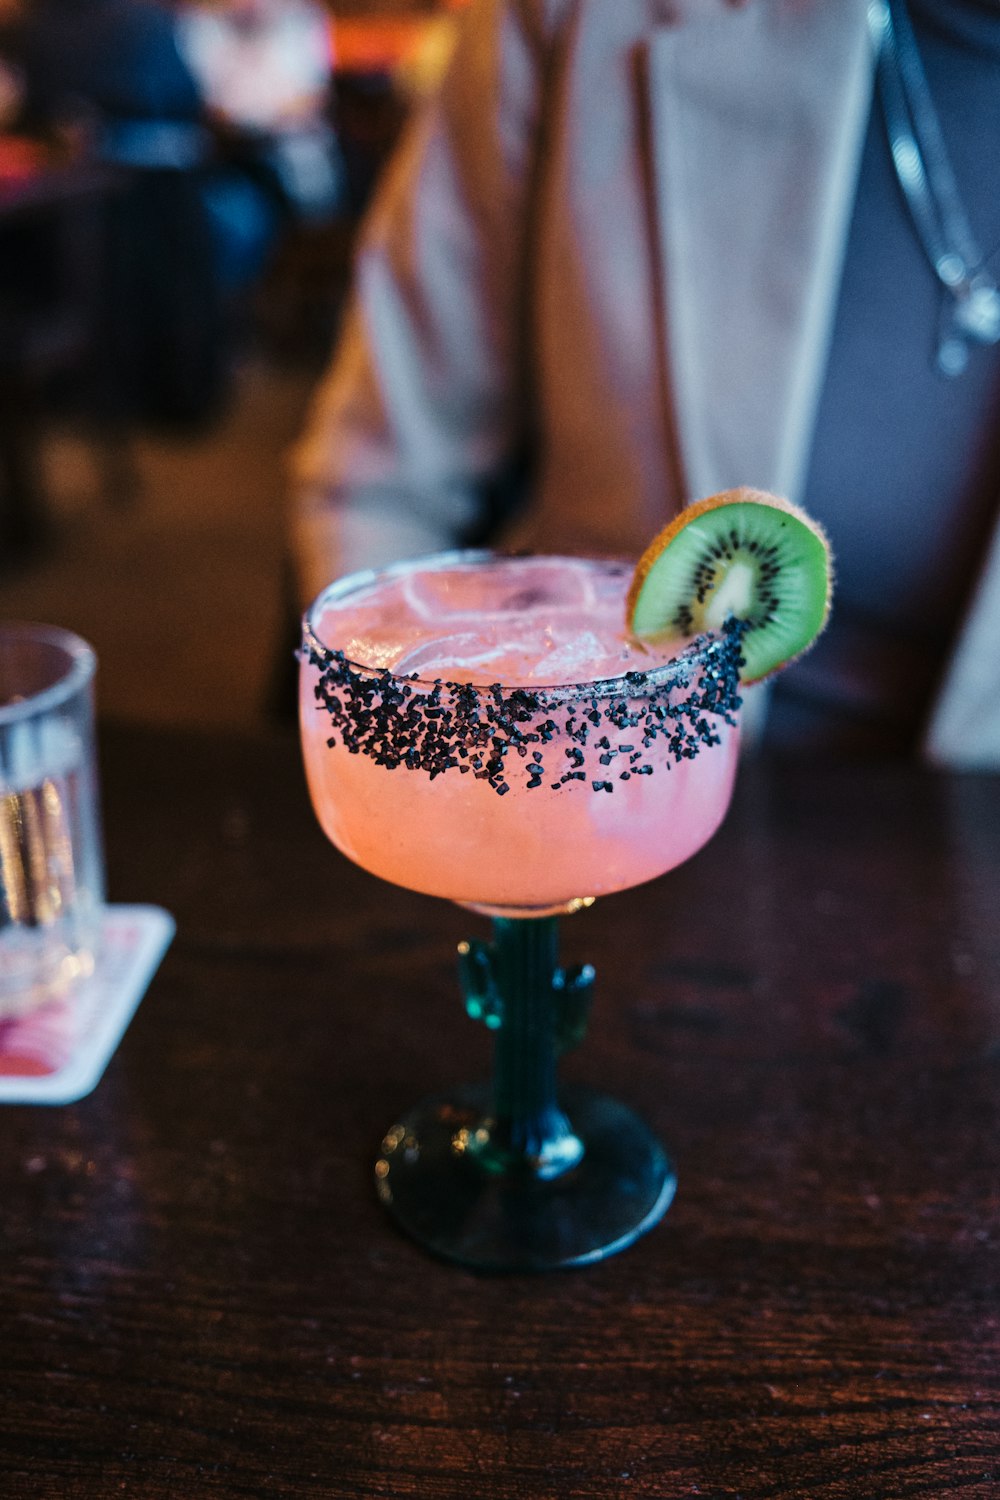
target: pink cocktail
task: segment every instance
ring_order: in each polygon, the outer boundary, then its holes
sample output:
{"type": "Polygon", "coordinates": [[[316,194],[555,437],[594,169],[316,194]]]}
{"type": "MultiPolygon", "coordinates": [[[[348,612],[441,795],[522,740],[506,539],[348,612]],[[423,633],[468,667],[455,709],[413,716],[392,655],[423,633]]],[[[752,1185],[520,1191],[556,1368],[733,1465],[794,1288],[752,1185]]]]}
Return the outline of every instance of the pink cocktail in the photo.
{"type": "Polygon", "coordinates": [[[322,593],[305,617],[301,661],[301,734],[309,788],[320,823],[333,843],[357,864],[388,881],[473,908],[493,918],[493,942],[461,945],[466,1008],[497,1035],[494,1088],[464,1089],[420,1105],[387,1133],[377,1168],[380,1195],[406,1230],[436,1252],[484,1269],[583,1264],[623,1246],[661,1217],[674,1191],[673,1168],[643,1124],[619,1102],[584,1091],[557,1091],[555,1055],[581,1033],[593,970],[558,967],[555,915],[661,875],[699,850],[722,821],[733,789],[738,743],[740,637],[736,629],[659,651],[627,638],[624,619],[631,566],[608,560],[453,553],[339,580],[322,593]]]}
{"type": "Polygon", "coordinates": [[[310,611],[307,643],[314,651],[302,674],[302,736],[311,795],[324,832],[353,861],[390,882],[500,915],[539,915],[638,884],[667,872],[696,852],[719,826],[731,796],[739,733],[720,675],[726,645],[717,641],[656,655],[624,637],[625,598],[632,569],[621,563],[570,558],[458,559],[453,556],[336,583],[310,611]]]}

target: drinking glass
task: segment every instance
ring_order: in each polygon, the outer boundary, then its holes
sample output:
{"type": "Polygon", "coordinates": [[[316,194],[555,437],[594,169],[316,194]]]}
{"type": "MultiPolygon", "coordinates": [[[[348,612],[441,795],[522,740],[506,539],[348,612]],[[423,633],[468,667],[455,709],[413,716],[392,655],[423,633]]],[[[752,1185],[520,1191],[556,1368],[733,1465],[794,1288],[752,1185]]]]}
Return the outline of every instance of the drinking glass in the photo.
{"type": "Polygon", "coordinates": [[[91,646],[71,632],[47,625],[0,623],[0,1018],[11,1017],[52,999],[64,998],[76,983],[93,972],[104,890],[104,867],[99,814],[93,719],[93,682],[97,660],[91,646]]]}
{"type": "MultiPolygon", "coordinates": [[[[659,1220],[677,1183],[672,1162],[646,1125],[623,1103],[595,1090],[558,1085],[557,1057],[583,1038],[594,978],[592,966],[560,966],[557,920],[600,897],[656,877],[695,853],[718,827],[729,804],[737,756],[739,633],[729,629],[699,639],[651,668],[549,686],[544,680],[550,656],[533,661],[529,639],[520,683],[460,680],[489,660],[476,631],[517,626],[525,611],[573,620],[575,578],[583,570],[621,595],[623,624],[629,565],[604,560],[503,558],[490,553],[450,553],[338,580],[322,593],[303,617],[300,706],[303,753],[313,805],[326,835],[349,859],[390,882],[453,901],[491,920],[492,940],[471,939],[459,946],[460,981],[467,1013],[494,1033],[493,1082],[460,1086],[404,1112],[386,1133],[375,1169],[378,1195],[404,1231],[438,1255],[484,1270],[530,1270],[589,1263],[622,1248],[659,1220]],[[424,638],[397,669],[358,643],[384,597],[383,625],[392,637],[396,609],[417,611],[424,638]],[[443,668],[420,674],[420,655],[441,662],[442,652],[464,662],[454,681],[443,668]]],[[[588,642],[584,611],[575,660],[586,666],[588,642]]]]}

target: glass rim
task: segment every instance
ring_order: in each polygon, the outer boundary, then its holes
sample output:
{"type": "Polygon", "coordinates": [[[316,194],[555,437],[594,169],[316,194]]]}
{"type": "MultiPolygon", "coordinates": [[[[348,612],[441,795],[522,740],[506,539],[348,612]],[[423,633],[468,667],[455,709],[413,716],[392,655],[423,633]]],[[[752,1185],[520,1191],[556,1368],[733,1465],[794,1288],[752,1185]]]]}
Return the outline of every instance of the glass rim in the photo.
{"type": "Polygon", "coordinates": [[[64,704],[93,680],[97,666],[97,656],[93,647],[78,634],[62,627],[30,622],[5,622],[0,623],[0,653],[7,642],[32,643],[54,647],[64,653],[66,660],[63,672],[48,686],[28,696],[0,704],[0,728],[32,718],[64,704]]]}
{"type": "Polygon", "coordinates": [[[515,554],[487,549],[452,549],[404,559],[381,567],[362,569],[340,576],[326,585],[301,614],[303,647],[321,657],[338,655],[352,670],[376,679],[425,687],[428,691],[441,686],[491,695],[499,685],[505,695],[520,694],[543,696],[547,702],[557,703],[589,698],[634,697],[669,688],[727,648],[723,633],[703,633],[690,638],[669,661],[650,668],[635,667],[615,677],[596,678],[582,682],[552,684],[540,682],[454,681],[440,675],[432,678],[359,662],[320,640],[313,618],[327,603],[375,583],[421,569],[439,570],[450,566],[529,559],[544,561],[570,560],[633,567],[631,560],[609,555],[536,553],[515,554]]]}

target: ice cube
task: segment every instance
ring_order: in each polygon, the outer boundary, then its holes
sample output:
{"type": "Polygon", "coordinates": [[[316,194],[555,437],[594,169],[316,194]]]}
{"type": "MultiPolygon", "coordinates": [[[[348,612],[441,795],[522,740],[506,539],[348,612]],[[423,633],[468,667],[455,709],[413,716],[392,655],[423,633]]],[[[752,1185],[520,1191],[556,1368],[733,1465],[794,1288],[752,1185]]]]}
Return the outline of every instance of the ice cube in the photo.
{"type": "Polygon", "coordinates": [[[504,644],[481,632],[471,633],[457,633],[426,640],[399,658],[393,668],[399,675],[414,673],[425,679],[442,678],[455,681],[489,684],[502,679],[509,653],[504,644]]]}
{"type": "Polygon", "coordinates": [[[479,566],[453,566],[446,569],[418,571],[404,575],[401,585],[403,607],[426,624],[438,624],[445,620],[453,621],[456,616],[472,620],[494,611],[501,588],[497,578],[498,567],[490,563],[479,566]]]}
{"type": "Polygon", "coordinates": [[[407,574],[402,581],[404,602],[416,615],[428,622],[460,616],[473,620],[505,614],[529,612],[547,616],[557,609],[589,607],[593,599],[592,568],[578,559],[524,558],[505,559],[407,574]]]}
{"type": "Polygon", "coordinates": [[[533,669],[532,680],[550,685],[583,683],[618,676],[628,669],[628,652],[625,643],[602,637],[589,630],[584,630],[564,640],[555,639],[550,648],[533,669]]]}

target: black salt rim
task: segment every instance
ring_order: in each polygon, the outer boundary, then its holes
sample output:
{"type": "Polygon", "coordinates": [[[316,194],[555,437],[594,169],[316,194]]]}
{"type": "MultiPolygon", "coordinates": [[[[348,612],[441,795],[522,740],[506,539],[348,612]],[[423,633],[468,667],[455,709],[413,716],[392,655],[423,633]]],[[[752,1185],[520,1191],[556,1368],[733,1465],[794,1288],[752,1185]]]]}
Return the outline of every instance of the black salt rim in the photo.
{"type": "MultiPolygon", "coordinates": [[[[420,770],[433,778],[451,769],[487,781],[500,796],[510,790],[504,765],[511,752],[526,763],[527,789],[590,780],[593,791],[613,792],[615,782],[652,774],[656,766],[644,757],[654,743],[666,741],[666,768],[720,742],[719,723],[735,725],[739,706],[742,624],[729,620],[718,635],[700,636],[664,666],[580,684],[523,687],[429,679],[357,663],[319,641],[311,621],[319,605],[388,576],[413,569],[413,561],[375,572],[370,570],[345,577],[323,591],[304,616],[301,656],[319,671],[314,695],[334,731],[326,743],[368,756],[387,769],[420,770]],[[604,725],[635,732],[629,743],[609,741],[604,725]],[[552,766],[555,739],[572,741],[557,768],[552,766]],[[673,696],[675,688],[690,690],[680,701],[673,696]],[[560,724],[551,716],[569,713],[560,724]]],[[[496,553],[460,551],[420,560],[434,568],[495,560],[496,553]]]]}

